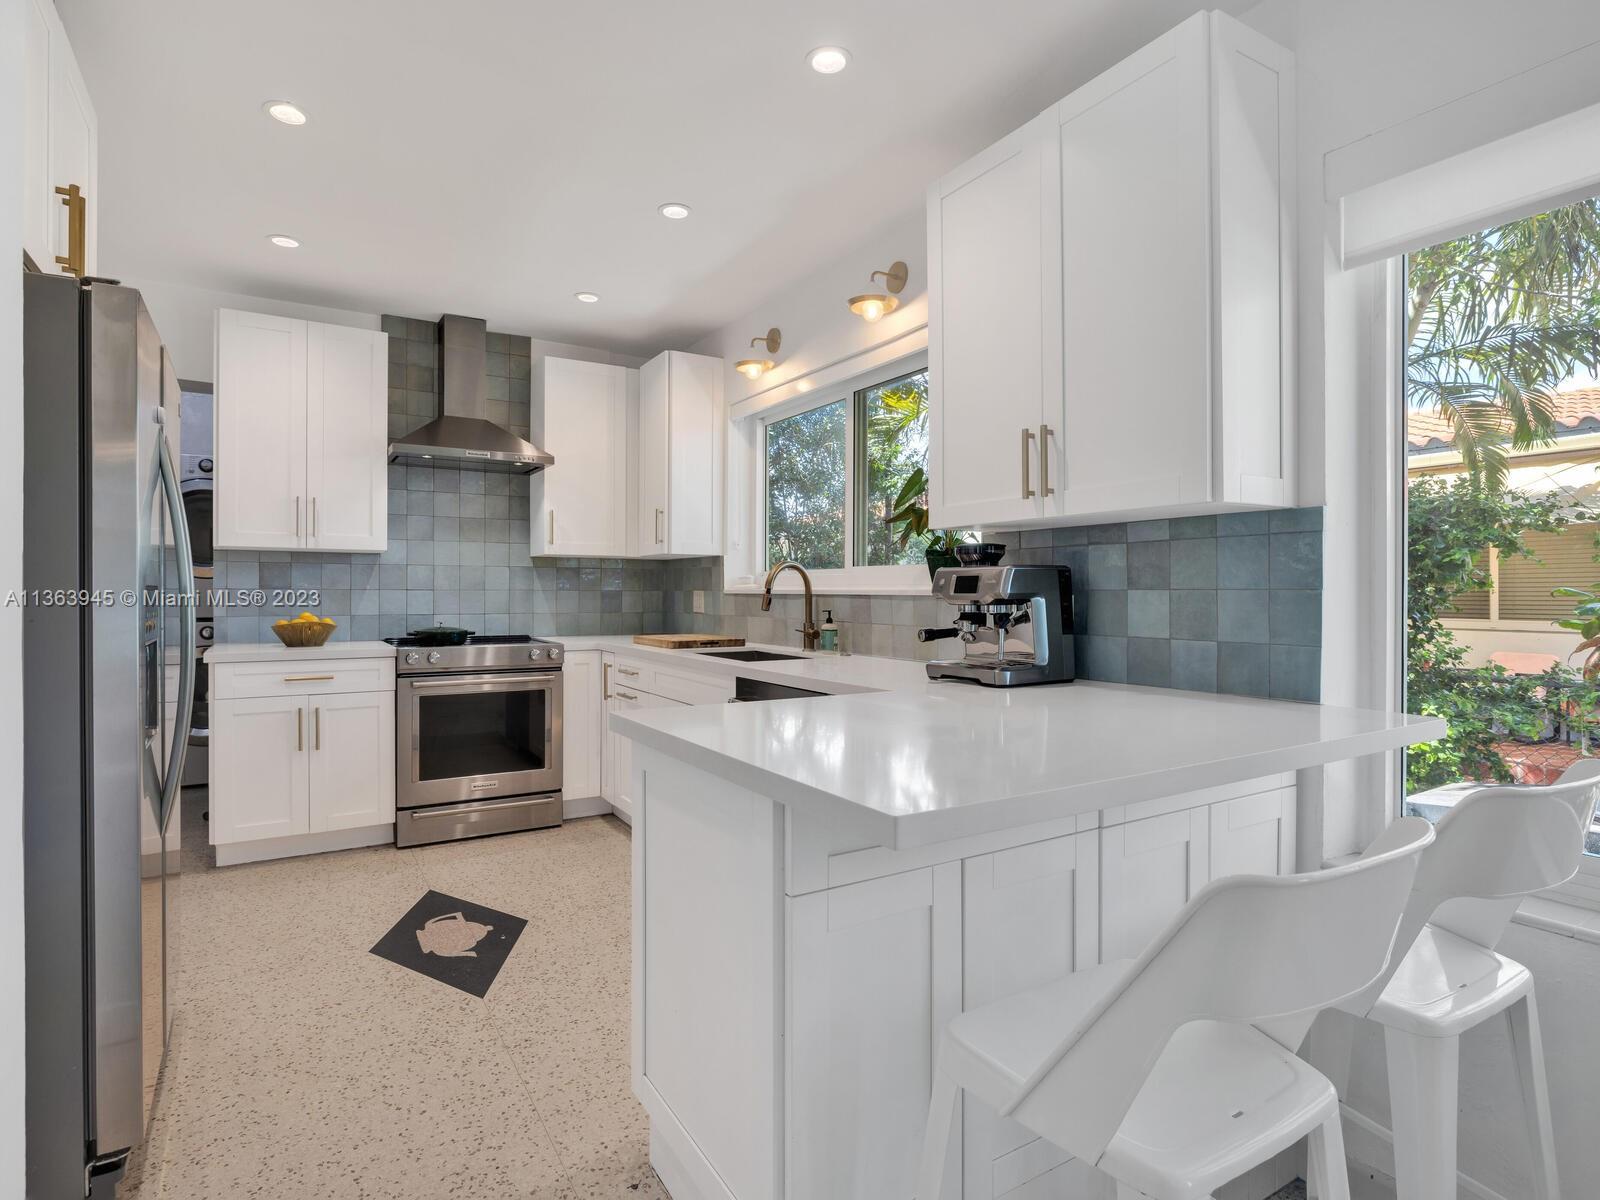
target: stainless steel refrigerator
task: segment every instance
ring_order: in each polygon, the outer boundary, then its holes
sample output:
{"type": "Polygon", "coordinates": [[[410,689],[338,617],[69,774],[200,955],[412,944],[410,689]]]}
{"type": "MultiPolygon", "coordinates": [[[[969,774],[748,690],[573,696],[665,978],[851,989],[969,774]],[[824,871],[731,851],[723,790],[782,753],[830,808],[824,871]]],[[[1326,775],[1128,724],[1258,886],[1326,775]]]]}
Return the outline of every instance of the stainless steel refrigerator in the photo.
{"type": "Polygon", "coordinates": [[[105,282],[28,273],[24,278],[24,687],[27,1195],[32,1200],[112,1195],[132,1152],[144,1139],[175,1012],[177,861],[166,836],[181,782],[195,674],[193,570],[178,476],[162,417],[179,404],[178,380],[139,293],[105,282]],[[161,836],[157,870],[141,872],[142,807],[161,836]],[[177,730],[163,730],[168,658],[177,662],[177,730]]]}

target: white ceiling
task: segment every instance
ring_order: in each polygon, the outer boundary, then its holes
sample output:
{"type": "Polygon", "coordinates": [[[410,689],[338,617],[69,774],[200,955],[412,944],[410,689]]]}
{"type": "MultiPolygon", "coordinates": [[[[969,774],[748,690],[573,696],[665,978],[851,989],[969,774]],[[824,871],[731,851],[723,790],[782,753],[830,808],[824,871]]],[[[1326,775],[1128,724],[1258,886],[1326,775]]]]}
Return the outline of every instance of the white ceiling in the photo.
{"type": "Polygon", "coordinates": [[[492,328],[639,353],[692,343],[859,241],[884,220],[919,205],[927,182],[1197,8],[1196,0],[831,0],[802,4],[720,0],[277,0],[273,3],[58,0],[100,123],[100,267],[105,273],[369,312],[479,314],[492,328]],[[808,69],[806,52],[823,43],[847,46],[854,60],[843,74],[825,78],[808,69]],[[297,130],[268,119],[261,104],[279,97],[298,103],[311,119],[297,130]],[[668,200],[693,206],[688,221],[665,221],[655,209],[668,200]],[[300,250],[279,250],[265,240],[279,231],[301,239],[300,250]],[[577,290],[599,292],[601,304],[577,304],[577,290]]]}

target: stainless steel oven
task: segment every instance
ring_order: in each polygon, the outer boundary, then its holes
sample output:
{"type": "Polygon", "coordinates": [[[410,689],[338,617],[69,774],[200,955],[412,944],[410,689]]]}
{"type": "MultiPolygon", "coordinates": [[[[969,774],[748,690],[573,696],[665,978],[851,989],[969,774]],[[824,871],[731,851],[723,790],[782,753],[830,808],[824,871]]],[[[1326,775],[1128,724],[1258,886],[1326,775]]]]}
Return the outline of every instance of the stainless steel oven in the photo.
{"type": "Polygon", "coordinates": [[[563,697],[560,647],[530,638],[475,638],[458,647],[432,648],[407,646],[408,639],[397,639],[396,845],[408,846],[559,824],[561,819],[563,697]]]}

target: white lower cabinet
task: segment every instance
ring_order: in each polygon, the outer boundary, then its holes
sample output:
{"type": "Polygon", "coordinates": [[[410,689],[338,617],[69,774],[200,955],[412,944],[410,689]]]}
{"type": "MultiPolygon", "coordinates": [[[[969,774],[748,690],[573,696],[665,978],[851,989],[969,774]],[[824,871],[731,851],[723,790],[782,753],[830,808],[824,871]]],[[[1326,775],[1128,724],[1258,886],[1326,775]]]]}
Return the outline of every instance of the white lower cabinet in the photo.
{"type": "Polygon", "coordinates": [[[600,670],[597,711],[603,716],[600,736],[599,793],[618,817],[631,824],[633,813],[632,740],[610,730],[609,718],[612,713],[638,711],[653,708],[726,702],[734,696],[732,682],[724,676],[704,675],[679,668],[652,665],[649,661],[607,651],[598,656],[600,670]]]}
{"type": "Polygon", "coordinates": [[[1101,867],[1100,958],[1104,962],[1137,956],[1211,876],[1209,848],[1210,822],[1209,809],[1204,806],[1108,827],[1101,832],[1101,867]]]}
{"type": "MultiPolygon", "coordinates": [[[[605,797],[618,817],[631,824],[634,810],[633,794],[632,739],[610,731],[608,722],[603,773],[606,786],[605,797]]],[[[676,706],[680,702],[643,692],[635,692],[619,686],[613,682],[606,704],[607,716],[614,713],[629,713],[654,708],[676,706]]]]}
{"type": "Polygon", "coordinates": [[[606,714],[601,691],[602,656],[599,651],[576,651],[567,653],[562,672],[563,693],[562,734],[564,812],[566,816],[591,815],[577,803],[597,798],[603,795],[602,766],[606,714]]]}
{"type": "Polygon", "coordinates": [[[1279,875],[1293,873],[1295,869],[1296,816],[1296,790],[1292,787],[1284,787],[1210,805],[1210,878],[1239,874],[1279,875]]]}
{"type": "Polygon", "coordinates": [[[259,681],[258,664],[218,663],[212,669],[209,782],[210,836],[219,866],[392,840],[395,773],[395,716],[392,674],[374,670],[371,676],[388,684],[380,690],[333,692],[309,690],[308,684],[364,675],[359,661],[344,659],[324,664],[301,659],[273,692],[259,681]]]}
{"type": "Polygon", "coordinates": [[[788,1120],[784,1195],[792,1199],[907,1196],[920,1153],[932,1076],[932,1049],[937,1031],[961,1009],[961,865],[953,862],[789,899],[787,907],[788,965],[792,1022],[787,1040],[788,1120]]]}
{"type": "MultiPolygon", "coordinates": [[[[1099,833],[1091,831],[968,858],[962,862],[963,906],[963,1008],[973,1008],[1099,963],[1099,833]]],[[[970,1095],[963,1100],[963,1196],[1069,1197],[1086,1172],[1064,1153],[970,1095]]]]}

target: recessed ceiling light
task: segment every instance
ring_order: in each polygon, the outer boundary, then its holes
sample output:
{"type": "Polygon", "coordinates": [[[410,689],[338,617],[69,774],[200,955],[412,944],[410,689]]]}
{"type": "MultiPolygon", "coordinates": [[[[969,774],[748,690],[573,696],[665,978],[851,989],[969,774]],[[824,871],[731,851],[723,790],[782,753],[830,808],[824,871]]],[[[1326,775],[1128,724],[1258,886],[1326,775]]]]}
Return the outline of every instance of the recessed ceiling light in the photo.
{"type": "Polygon", "coordinates": [[[690,209],[687,205],[676,202],[669,202],[659,206],[658,210],[663,217],[674,220],[681,220],[690,215],[690,209]]]}
{"type": "Polygon", "coordinates": [[[282,234],[269,235],[268,240],[274,245],[283,248],[297,248],[301,245],[298,240],[290,236],[282,234]]]}
{"type": "Polygon", "coordinates": [[[266,102],[264,106],[265,111],[276,120],[284,124],[294,126],[300,126],[306,124],[307,116],[303,111],[291,102],[284,100],[266,102]]]}
{"type": "Polygon", "coordinates": [[[824,75],[837,74],[846,68],[850,60],[849,52],[842,47],[834,46],[825,46],[813,49],[807,57],[813,70],[824,75]]]}
{"type": "Polygon", "coordinates": [[[599,301],[600,297],[594,293],[585,291],[575,292],[575,297],[578,301],[591,304],[599,301]]]}

